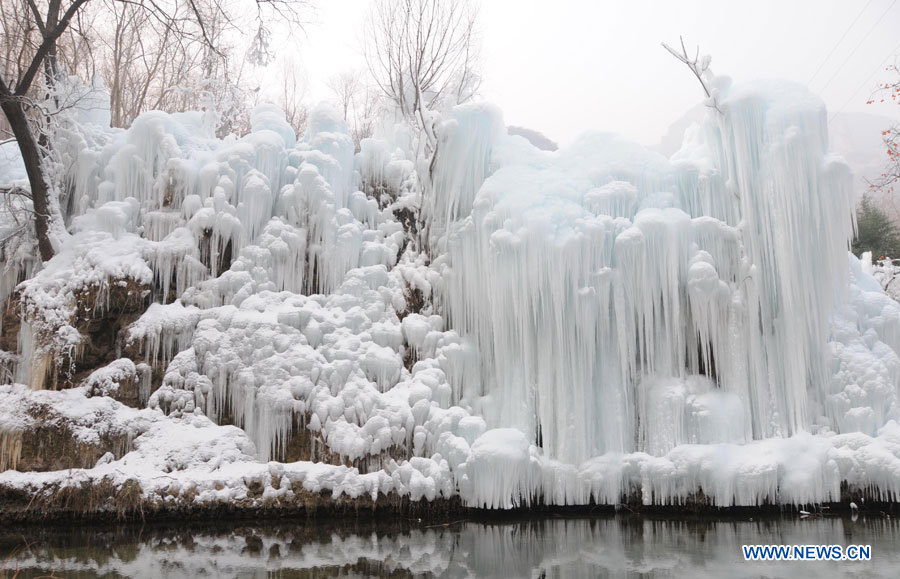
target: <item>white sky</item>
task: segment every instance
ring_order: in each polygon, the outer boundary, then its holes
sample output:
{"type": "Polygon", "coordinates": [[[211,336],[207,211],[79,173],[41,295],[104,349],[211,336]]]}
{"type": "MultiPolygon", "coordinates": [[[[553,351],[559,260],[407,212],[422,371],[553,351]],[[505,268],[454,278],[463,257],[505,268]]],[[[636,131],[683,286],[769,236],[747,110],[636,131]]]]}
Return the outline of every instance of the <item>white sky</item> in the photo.
{"type": "MultiPolygon", "coordinates": [[[[682,34],[689,49],[699,44],[702,52],[712,55],[712,69],[718,74],[727,74],[737,82],[759,78],[784,78],[805,84],[825,99],[830,111],[864,111],[900,118],[900,106],[864,105],[877,82],[892,78],[878,66],[900,50],[900,3],[896,0],[803,0],[695,1],[482,0],[480,14],[484,82],[481,95],[503,108],[506,123],[534,128],[564,145],[586,129],[611,130],[648,145],[658,142],[671,123],[700,101],[703,92],[693,75],[660,46],[660,40],[675,45],[682,34]],[[836,44],[857,16],[858,20],[840,44],[836,44]],[[820,73],[811,78],[824,60],[820,73]]],[[[328,98],[323,82],[338,71],[365,67],[361,54],[362,25],[371,0],[319,0],[316,21],[287,45],[306,66],[313,99],[328,98]]]]}

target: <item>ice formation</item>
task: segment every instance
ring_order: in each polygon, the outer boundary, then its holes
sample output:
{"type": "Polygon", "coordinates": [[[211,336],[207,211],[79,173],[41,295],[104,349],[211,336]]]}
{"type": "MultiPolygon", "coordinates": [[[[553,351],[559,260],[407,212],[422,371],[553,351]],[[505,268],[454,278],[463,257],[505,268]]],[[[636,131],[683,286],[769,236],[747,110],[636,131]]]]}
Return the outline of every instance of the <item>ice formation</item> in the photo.
{"type": "MultiPolygon", "coordinates": [[[[607,452],[665,452],[682,443],[715,443],[794,435],[814,426],[810,405],[823,401],[827,384],[828,320],[846,274],[845,247],[851,230],[849,176],[844,164],[827,157],[824,107],[799,89],[756,85],[734,90],[725,104],[724,117],[707,123],[699,143],[688,143],[672,163],[610,135],[587,135],[565,151],[502,164],[480,188],[470,216],[447,232],[448,264],[443,298],[451,327],[474,337],[483,360],[486,400],[470,399],[492,423],[521,428],[553,458],[576,463],[607,452]],[[705,414],[730,427],[727,432],[693,417],[705,414]],[[487,264],[471,275],[471,263],[487,264]],[[713,381],[692,379],[702,373],[713,381]]],[[[446,192],[472,205],[462,187],[446,192]]]]}
{"type": "MultiPolygon", "coordinates": [[[[670,160],[616,136],[591,132],[560,151],[542,151],[506,132],[499,110],[483,104],[456,107],[435,124],[439,140],[433,163],[414,158],[413,136],[401,126],[362,142],[357,154],[344,122],[326,106],[312,111],[307,134],[297,139],[279,110],[265,105],[253,111],[249,135],[217,141],[200,113],[145,113],[126,131],[92,129],[67,141],[77,159],[70,172],[70,243],[37,273],[16,262],[0,289],[19,296],[23,317],[18,351],[7,356],[19,383],[42,386],[51,359],[77,360],[84,337],[76,327],[80,291],[132,280],[153,304],[123,331],[115,361],[82,380],[83,396],[114,393],[123,380],[140,380],[146,423],[124,458],[73,474],[5,472],[0,483],[30,487],[112,477],[121,483],[136,476],[148,497],[166,485],[200,489],[195,501],[223,501],[246,497],[248,480],[262,480],[268,497],[292,492],[284,476],[312,491],[373,497],[389,492],[425,501],[459,494],[467,505],[503,509],[536,501],[557,504],[617,503],[636,495],[646,503],[677,503],[701,489],[712,505],[838,500],[842,481],[895,499],[900,488],[900,308],[845,250],[852,231],[851,177],[845,164],[828,152],[825,107],[804,89],[780,82],[721,87],[721,107],[688,133],[683,149],[670,160]],[[282,462],[298,438],[308,445],[300,462],[282,462]],[[171,474],[161,483],[151,475],[161,469],[171,474]]],[[[49,394],[12,386],[0,391],[0,407],[49,394]]]]}

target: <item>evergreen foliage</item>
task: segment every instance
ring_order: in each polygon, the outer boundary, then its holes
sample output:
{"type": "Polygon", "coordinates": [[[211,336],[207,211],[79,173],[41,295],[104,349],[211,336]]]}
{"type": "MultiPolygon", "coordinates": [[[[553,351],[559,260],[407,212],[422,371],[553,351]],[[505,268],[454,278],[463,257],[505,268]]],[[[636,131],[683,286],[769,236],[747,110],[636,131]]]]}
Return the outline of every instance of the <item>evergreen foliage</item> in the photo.
{"type": "Polygon", "coordinates": [[[884,210],[877,206],[869,195],[864,195],[857,208],[857,234],[852,243],[852,252],[858,256],[867,251],[871,251],[873,259],[892,258],[900,258],[900,231],[884,210]]]}

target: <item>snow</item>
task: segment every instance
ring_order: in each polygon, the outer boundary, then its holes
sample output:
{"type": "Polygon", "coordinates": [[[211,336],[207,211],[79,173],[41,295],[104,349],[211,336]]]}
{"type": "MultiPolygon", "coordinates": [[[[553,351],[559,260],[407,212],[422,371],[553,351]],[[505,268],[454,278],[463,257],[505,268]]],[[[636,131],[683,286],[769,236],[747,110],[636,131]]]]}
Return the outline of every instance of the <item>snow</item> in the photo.
{"type": "MultiPolygon", "coordinates": [[[[575,467],[539,456],[520,430],[493,428],[476,437],[470,448],[462,437],[457,440],[468,456],[464,464],[455,468],[464,474],[458,485],[470,505],[501,509],[527,503],[539,493],[559,504],[618,503],[622,489],[637,488],[645,504],[676,503],[699,487],[713,504],[757,504],[766,500],[803,504],[839,499],[841,479],[862,487],[874,484],[883,493],[900,492],[900,425],[892,420],[874,438],[860,433],[822,437],[806,434],[784,439],[770,439],[744,444],[683,444],[658,457],[643,453],[602,455],[575,467]]],[[[362,474],[356,468],[312,462],[281,463],[257,461],[255,445],[240,428],[217,425],[196,411],[174,419],[154,410],[133,410],[102,396],[86,398],[82,388],[63,391],[32,391],[22,386],[4,386],[0,387],[1,417],[6,428],[23,428],[20,413],[11,410],[39,404],[50,405],[83,442],[94,442],[99,432],[126,432],[134,436],[134,449],[117,460],[104,460],[94,468],[42,473],[7,471],[0,476],[0,483],[35,490],[50,484],[74,485],[109,478],[118,484],[137,479],[145,497],[169,501],[165,497],[196,491],[195,503],[229,502],[246,496],[249,484],[260,480],[267,494],[292,492],[289,484],[295,482],[314,494],[325,490],[351,497],[396,492],[416,500],[452,496],[455,484],[448,459],[416,457],[402,462],[389,461],[383,470],[362,474]]]]}
{"type": "Polygon", "coordinates": [[[254,133],[265,130],[272,131],[278,134],[283,140],[283,146],[288,149],[293,148],[296,143],[297,137],[290,125],[286,121],[284,112],[276,106],[268,103],[264,103],[256,106],[250,115],[251,129],[254,133]]]}
{"type": "Polygon", "coordinates": [[[0,145],[0,183],[7,184],[19,183],[22,184],[27,183],[27,176],[22,158],[19,152],[18,146],[15,141],[5,140],[0,145]]]}
{"type": "Polygon", "coordinates": [[[117,393],[123,382],[134,381],[138,376],[138,371],[136,366],[133,361],[127,358],[120,358],[103,367],[92,372],[84,382],[87,392],[92,396],[110,396],[117,393]]]}
{"type": "Polygon", "coordinates": [[[74,234],[70,242],[33,277],[19,285],[20,307],[23,317],[18,339],[21,359],[16,375],[19,382],[30,384],[34,388],[41,388],[52,363],[56,367],[55,372],[66,372],[64,366],[72,362],[84,340],[74,326],[79,293],[87,291],[95,292],[97,309],[108,310],[109,284],[115,280],[133,280],[139,284],[149,285],[153,278],[153,272],[141,258],[141,253],[146,241],[132,234],[123,234],[119,239],[105,231],[82,231],[74,234]]]}
{"type": "Polygon", "coordinates": [[[121,434],[126,436],[129,440],[139,436],[161,417],[151,410],[138,410],[127,407],[106,396],[89,396],[89,386],[58,391],[41,390],[35,391],[19,384],[0,386],[0,422],[5,432],[20,432],[40,421],[45,424],[57,424],[68,429],[77,443],[98,444],[102,435],[121,434]],[[32,413],[41,415],[39,420],[32,413]]]}
{"type": "Polygon", "coordinates": [[[19,336],[15,381],[39,389],[55,359],[76,360],[84,338],[75,327],[76,295],[91,287],[104,302],[109,283],[132,282],[154,302],[120,334],[122,350],[141,352],[137,359],[117,358],[65,393],[14,386],[0,388],[0,429],[19,432],[28,426],[23,407],[42,400],[89,432],[134,420],[133,449],[120,458],[67,474],[3,472],[0,484],[32,489],[113,478],[117,485],[136,478],[146,498],[208,503],[250,500],[250,484],[262,483],[264,500],[303,490],[356,497],[393,493],[427,501],[459,495],[467,505],[491,508],[552,504],[617,503],[634,492],[647,504],[679,503],[700,489],[713,505],[838,501],[842,482],[896,497],[900,483],[900,307],[846,250],[852,230],[851,176],[845,164],[829,152],[823,103],[799,86],[765,82],[721,87],[716,110],[686,135],[683,149],[668,159],[615,135],[591,132],[559,151],[542,151],[506,131],[500,110],[484,103],[457,107],[433,118],[438,144],[433,166],[417,152],[416,134],[391,124],[356,153],[344,120],[326,104],[311,111],[308,132],[298,139],[277,108],[264,104],[252,111],[249,135],[216,140],[200,113],[144,113],[126,131],[91,128],[68,144],[82,149],[69,177],[73,190],[70,240],[38,272],[17,261],[0,289],[19,292],[25,318],[19,336]],[[124,380],[140,380],[142,410],[128,409],[108,398],[124,380]],[[311,461],[283,462],[292,443],[301,434],[308,438],[311,461]]]}
{"type": "Polygon", "coordinates": [[[199,321],[201,314],[199,309],[193,306],[185,307],[179,299],[170,304],[162,305],[158,303],[151,304],[141,318],[127,328],[126,344],[139,343],[145,354],[145,362],[150,365],[161,363],[166,366],[176,354],[190,347],[194,328],[199,321]]]}

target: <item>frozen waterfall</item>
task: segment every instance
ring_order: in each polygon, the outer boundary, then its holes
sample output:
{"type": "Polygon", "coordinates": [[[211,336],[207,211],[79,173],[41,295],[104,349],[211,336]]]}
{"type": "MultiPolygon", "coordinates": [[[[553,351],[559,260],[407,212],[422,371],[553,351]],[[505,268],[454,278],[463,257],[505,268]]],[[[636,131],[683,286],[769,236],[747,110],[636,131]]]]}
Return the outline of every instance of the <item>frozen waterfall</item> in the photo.
{"type": "Polygon", "coordinates": [[[473,339],[481,356],[482,387],[458,391],[458,400],[484,415],[489,426],[519,428],[552,459],[575,464],[609,452],[664,454],[681,444],[743,443],[755,439],[789,436],[823,427],[844,431],[849,410],[836,413],[829,396],[834,385],[828,330],[837,301],[846,296],[848,243],[852,233],[853,198],[848,167],[828,153],[825,105],[802,88],[778,83],[756,83],[733,88],[721,104],[722,113],[713,110],[671,161],[613,135],[588,134],[560,153],[544,153],[489,127],[503,126],[494,109],[475,106],[456,108],[454,128],[472,126],[473,145],[461,151],[452,145],[461,138],[452,132],[440,158],[434,206],[446,207],[443,214],[463,213],[455,220],[439,219],[447,250],[441,301],[450,326],[473,339]],[[472,172],[489,165],[494,171],[482,184],[472,172]]]}
{"type": "MultiPolygon", "coordinates": [[[[103,468],[125,478],[158,471],[160,457],[178,455],[177,477],[187,486],[201,483],[203,501],[246,496],[244,475],[223,481],[219,463],[234,462],[234,473],[262,472],[267,495],[286,495],[294,481],[308,491],[358,497],[392,493],[422,501],[459,495],[467,505],[502,509],[538,501],[556,504],[617,503],[637,496],[646,503],[680,502],[700,490],[711,505],[837,501],[843,483],[897,498],[900,487],[900,308],[846,250],[853,230],[853,197],[848,166],[829,153],[825,105],[802,87],[771,81],[733,86],[719,78],[720,101],[703,123],[688,130],[682,149],[669,160],[613,134],[589,133],[557,152],[542,151],[506,131],[500,111],[487,104],[461,105],[434,117],[437,157],[423,160],[409,125],[386,123],[357,153],[344,121],[326,106],[312,111],[307,134],[298,139],[278,109],[266,104],[253,111],[249,135],[216,140],[202,113],[144,113],[127,130],[90,128],[90,135],[59,144],[71,159],[71,241],[41,271],[11,267],[1,290],[21,297],[22,318],[14,379],[40,387],[49,373],[74,368],[86,339],[78,330],[79,295],[109,295],[109,285],[129,280],[151,306],[121,332],[118,359],[91,373],[95,382],[127,371],[141,380],[140,399],[153,425],[136,434],[136,450],[103,468]]],[[[78,384],[66,396],[14,386],[0,388],[0,407],[22,408],[26,399],[69,401],[94,391],[78,384]]],[[[141,478],[146,494],[174,476],[141,478]]],[[[76,416],[89,429],[94,415],[76,416]]]]}

